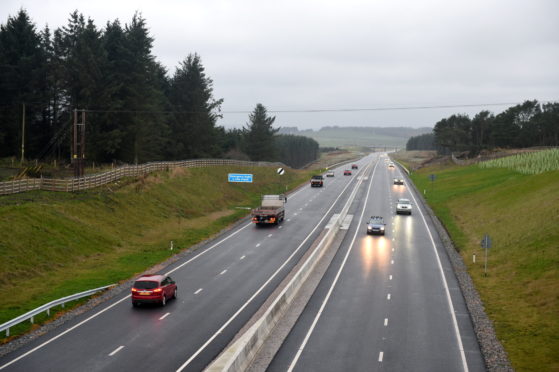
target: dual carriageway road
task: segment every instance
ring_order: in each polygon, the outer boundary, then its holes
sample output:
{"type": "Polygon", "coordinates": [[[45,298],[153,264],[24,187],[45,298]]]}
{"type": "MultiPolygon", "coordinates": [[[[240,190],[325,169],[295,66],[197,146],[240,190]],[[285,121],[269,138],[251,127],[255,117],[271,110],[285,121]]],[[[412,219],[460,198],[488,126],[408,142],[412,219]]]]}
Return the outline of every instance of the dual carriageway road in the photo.
{"type": "Polygon", "coordinates": [[[446,254],[429,220],[424,218],[409,187],[392,185],[392,177],[400,176],[400,170],[387,168],[379,152],[360,160],[352,176],[343,176],[343,168],[335,169],[335,178],[326,178],[324,188],[304,187],[288,196],[285,221],[277,226],[258,228],[247,221],[163,270],[178,283],[178,300],[169,301],[166,307],[133,308],[127,293],[77,317],[55,330],[0,358],[0,370],[13,371],[201,371],[216,357],[264,302],[322,232],[333,215],[340,212],[354,188],[359,187],[348,213],[354,216],[348,231],[333,261],[301,316],[269,366],[269,371],[377,371],[484,371],[484,364],[462,296],[446,254]],[[367,236],[365,223],[371,215],[382,215],[387,225],[386,236],[367,236]],[[413,200],[414,210],[411,216],[395,216],[395,201],[402,196],[413,200]]]}

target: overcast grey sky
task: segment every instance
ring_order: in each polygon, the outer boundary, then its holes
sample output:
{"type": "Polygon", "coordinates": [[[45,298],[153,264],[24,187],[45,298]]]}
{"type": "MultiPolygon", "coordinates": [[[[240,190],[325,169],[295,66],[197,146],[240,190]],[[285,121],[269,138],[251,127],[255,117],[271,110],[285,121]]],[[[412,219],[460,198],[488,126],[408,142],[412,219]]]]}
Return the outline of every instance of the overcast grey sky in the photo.
{"type": "Polygon", "coordinates": [[[200,54],[208,76],[214,80],[214,97],[224,99],[224,117],[219,124],[228,127],[244,125],[248,119],[247,113],[234,114],[229,111],[251,111],[257,103],[263,103],[276,117],[276,125],[316,129],[328,125],[351,126],[432,126],[439,120],[454,113],[474,114],[485,108],[497,114],[508,106],[472,107],[443,109],[292,113],[272,112],[292,110],[375,109],[381,108],[519,102],[530,99],[559,101],[559,0],[529,0],[405,1],[383,0],[353,1],[296,0],[280,1],[251,0],[233,1],[201,0],[73,0],[0,0],[0,21],[2,25],[21,8],[25,9],[40,30],[47,24],[52,29],[63,26],[74,9],[93,19],[99,28],[116,18],[127,24],[137,10],[143,15],[155,40],[153,52],[172,74],[180,61],[193,52],[200,54]]]}

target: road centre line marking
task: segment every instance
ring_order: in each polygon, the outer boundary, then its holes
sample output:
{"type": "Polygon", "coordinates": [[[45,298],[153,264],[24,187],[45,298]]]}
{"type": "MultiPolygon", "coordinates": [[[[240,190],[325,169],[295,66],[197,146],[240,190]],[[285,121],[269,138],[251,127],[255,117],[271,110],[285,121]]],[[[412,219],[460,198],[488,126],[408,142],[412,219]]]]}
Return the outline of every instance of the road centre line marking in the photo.
{"type": "Polygon", "coordinates": [[[226,273],[227,271],[227,269],[223,270],[219,275],[222,275],[226,273]]]}
{"type": "Polygon", "coordinates": [[[198,290],[194,292],[195,295],[199,293],[204,289],[200,288],[198,290]]]}
{"type": "MultiPolygon", "coordinates": [[[[329,209],[325,212],[323,216],[313,229],[301,243],[285,261],[253,295],[216,331],[190,358],[177,369],[177,372],[181,372],[183,370],[227,327],[263,290],[278,274],[297,253],[310,238],[313,233],[318,229],[342,196],[347,188],[352,184],[348,182],[331,205],[329,209]]],[[[356,189],[359,187],[356,184],[356,189]]]]}
{"type": "MultiPolygon", "coordinates": [[[[305,347],[319,320],[323,311],[327,304],[337,282],[346,263],[354,245],[359,229],[356,229],[355,233],[344,258],[332,284],[331,285],[327,294],[304,339],[299,348],[287,371],[292,372],[305,347]]],[[[370,193],[371,188],[378,163],[376,162],[371,176],[369,185],[358,224],[358,226],[362,224],[364,214],[370,193]]],[[[359,187],[362,181],[358,181],[355,190],[359,187]]],[[[367,168],[371,166],[370,162],[367,168]]]]}
{"type": "Polygon", "coordinates": [[[449,311],[451,316],[456,338],[462,361],[462,364],[464,372],[468,372],[469,370],[466,359],[465,354],[464,348],[462,343],[461,336],[456,317],[454,308],[448,287],[446,279],[437,249],[432,235],[423,213],[413,193],[410,189],[409,192],[414,201],[415,205],[419,207],[416,209],[418,209],[428,233],[429,237],[431,241],[433,250],[434,250],[443,284],[446,293],[447,301],[449,307],[449,311]]]}
{"type": "Polygon", "coordinates": [[[202,255],[212,250],[217,246],[240,232],[246,228],[250,226],[252,226],[252,222],[250,222],[240,229],[228,236],[216,243],[202,252],[198,254],[192,258],[168,272],[164,275],[169,275],[196,259],[202,255]]]}
{"type": "Polygon", "coordinates": [[[383,361],[383,353],[382,350],[379,354],[379,356],[378,361],[381,362],[383,361]]]}
{"type": "Polygon", "coordinates": [[[388,318],[385,318],[384,321],[384,326],[386,327],[388,324],[388,318]]]}
{"type": "Polygon", "coordinates": [[[391,299],[391,295],[390,292],[387,296],[387,300],[390,300],[391,299]]]}
{"type": "Polygon", "coordinates": [[[163,320],[164,319],[169,315],[171,314],[169,312],[159,318],[159,320],[163,320]]]}
{"type": "Polygon", "coordinates": [[[247,256],[244,255],[240,257],[240,260],[242,260],[247,256]]]}
{"type": "Polygon", "coordinates": [[[113,356],[114,355],[124,348],[126,346],[122,345],[120,346],[112,352],[108,355],[110,356],[113,356]]]}

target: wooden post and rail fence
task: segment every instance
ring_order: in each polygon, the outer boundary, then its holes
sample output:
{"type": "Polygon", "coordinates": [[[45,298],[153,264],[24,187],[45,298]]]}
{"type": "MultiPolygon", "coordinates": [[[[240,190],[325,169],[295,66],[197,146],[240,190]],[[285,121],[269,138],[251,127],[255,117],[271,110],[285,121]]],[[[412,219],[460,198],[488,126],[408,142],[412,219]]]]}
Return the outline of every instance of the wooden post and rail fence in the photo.
{"type": "Polygon", "coordinates": [[[245,166],[249,167],[260,166],[278,166],[285,167],[283,163],[240,161],[242,160],[218,159],[197,159],[193,160],[162,162],[152,162],[140,165],[125,165],[110,171],[76,178],[52,179],[54,178],[33,178],[0,182],[0,195],[5,195],[12,194],[34,190],[40,190],[66,192],[71,192],[84,190],[101,186],[125,177],[135,177],[156,171],[167,170],[175,168],[194,168],[214,166],[245,166]]]}

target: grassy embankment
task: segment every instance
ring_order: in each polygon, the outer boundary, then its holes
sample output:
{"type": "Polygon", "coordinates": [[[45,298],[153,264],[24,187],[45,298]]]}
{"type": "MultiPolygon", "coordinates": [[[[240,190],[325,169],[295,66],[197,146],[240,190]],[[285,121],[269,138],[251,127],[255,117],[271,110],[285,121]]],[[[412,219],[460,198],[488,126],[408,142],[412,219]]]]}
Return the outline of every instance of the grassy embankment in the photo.
{"type": "MultiPolygon", "coordinates": [[[[287,170],[286,175],[278,176],[274,167],[212,167],[208,168],[176,169],[169,172],[154,173],[139,179],[127,179],[92,190],[76,193],[32,192],[0,197],[0,312],[0,324],[52,300],[77,292],[125,280],[168,258],[179,250],[183,250],[211,236],[249,212],[237,207],[254,207],[259,203],[260,195],[294,187],[308,180],[312,171],[287,170]],[[254,174],[254,184],[227,183],[227,176],[229,172],[254,174]],[[175,248],[172,253],[169,248],[172,239],[175,248]]],[[[27,331],[31,326],[26,322],[10,330],[12,335],[27,331]]],[[[38,317],[36,321],[43,321],[47,315],[38,317]]]]}
{"type": "Polygon", "coordinates": [[[427,200],[449,231],[466,264],[484,303],[486,311],[494,323],[498,337],[503,344],[516,370],[521,371],[559,371],[559,170],[533,175],[520,174],[521,169],[481,168],[476,165],[463,167],[447,164],[425,167],[413,173],[412,178],[419,190],[427,192],[427,200]],[[483,252],[480,242],[484,234],[490,234],[493,244],[489,251],[487,276],[484,275],[483,252]],[[436,175],[436,179],[432,185],[428,177],[431,173],[436,175]],[[477,256],[476,263],[471,262],[473,254],[477,256]]]}

